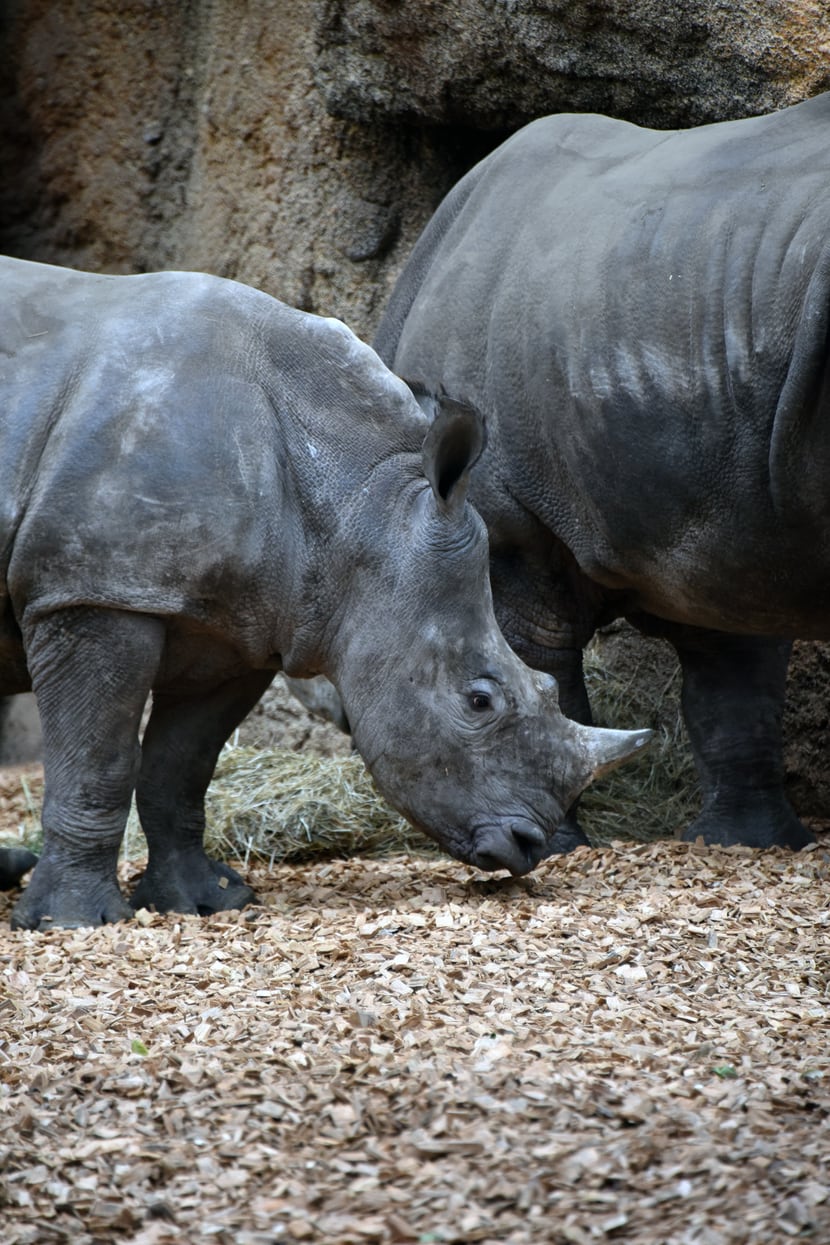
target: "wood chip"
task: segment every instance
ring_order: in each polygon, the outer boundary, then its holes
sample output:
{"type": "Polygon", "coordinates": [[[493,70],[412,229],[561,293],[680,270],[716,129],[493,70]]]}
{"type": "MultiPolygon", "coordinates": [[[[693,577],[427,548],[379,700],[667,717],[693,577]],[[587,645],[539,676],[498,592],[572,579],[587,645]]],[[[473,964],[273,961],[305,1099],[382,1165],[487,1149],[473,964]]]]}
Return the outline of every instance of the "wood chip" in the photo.
{"type": "MultiPolygon", "coordinates": [[[[698,848],[675,842],[617,843],[548,861],[526,880],[494,877],[436,858],[351,859],[248,869],[260,906],[207,918],[146,913],[134,922],[94,930],[10,931],[11,894],[0,896],[0,1198],[3,1244],[270,1245],[281,1240],[388,1245],[397,1242],[627,1242],[684,1245],[830,1239],[830,858],[824,833],[817,849],[796,855],[698,848]]],[[[138,869],[122,865],[125,886],[138,869]]]]}

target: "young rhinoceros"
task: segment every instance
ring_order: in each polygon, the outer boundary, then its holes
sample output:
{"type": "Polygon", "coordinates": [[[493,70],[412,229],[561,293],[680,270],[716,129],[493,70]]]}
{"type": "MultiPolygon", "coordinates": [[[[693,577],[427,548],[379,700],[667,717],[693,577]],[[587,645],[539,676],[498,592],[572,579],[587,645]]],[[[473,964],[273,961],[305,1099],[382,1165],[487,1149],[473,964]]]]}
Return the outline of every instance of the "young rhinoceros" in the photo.
{"type": "Polygon", "coordinates": [[[298,312],[261,293],[230,281],[188,272],[110,278],[3,259],[0,405],[0,695],[34,688],[42,718],[45,762],[44,851],[12,917],[17,927],[90,925],[131,915],[115,876],[117,855],[133,789],[150,852],[132,904],[193,913],[243,906],[253,895],[236,873],[203,853],[203,799],[221,746],[281,668],[291,675],[328,674],[341,694],[357,745],[390,803],[460,859],[521,874],[541,860],[564,811],[592,776],[639,748],[649,733],[602,732],[570,723],[559,712],[554,681],[522,665],[497,630],[488,586],[486,534],[465,498],[468,473],[483,444],[480,423],[466,408],[448,407],[431,428],[407,388],[341,323],[298,312]],[[153,708],[141,745],[138,727],[149,692],[153,708]]]}

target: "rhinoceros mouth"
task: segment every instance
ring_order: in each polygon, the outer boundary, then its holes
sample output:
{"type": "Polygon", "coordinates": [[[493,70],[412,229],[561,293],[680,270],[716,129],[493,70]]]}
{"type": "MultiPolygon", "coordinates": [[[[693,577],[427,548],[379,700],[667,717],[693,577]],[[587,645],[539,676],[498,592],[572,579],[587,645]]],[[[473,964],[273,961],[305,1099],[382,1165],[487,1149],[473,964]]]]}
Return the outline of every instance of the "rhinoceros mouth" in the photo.
{"type": "Polygon", "coordinates": [[[430,826],[410,816],[410,824],[439,844],[452,858],[487,872],[506,870],[514,876],[521,876],[533,870],[550,852],[548,837],[537,824],[529,819],[518,816],[499,822],[488,822],[464,830],[430,826]]]}
{"type": "Polygon", "coordinates": [[[548,837],[538,824],[526,817],[516,817],[478,827],[474,836],[474,848],[469,862],[488,872],[504,869],[514,876],[521,876],[533,870],[548,853],[548,837]]]}

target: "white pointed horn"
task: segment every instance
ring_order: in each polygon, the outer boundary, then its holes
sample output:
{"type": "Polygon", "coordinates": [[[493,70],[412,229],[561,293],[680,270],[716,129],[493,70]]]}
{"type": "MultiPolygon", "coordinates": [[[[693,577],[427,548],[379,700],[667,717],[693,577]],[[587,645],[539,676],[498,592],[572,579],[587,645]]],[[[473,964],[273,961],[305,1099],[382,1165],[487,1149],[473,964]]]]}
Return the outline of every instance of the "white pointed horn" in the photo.
{"type": "Polygon", "coordinates": [[[636,730],[632,731],[607,729],[574,724],[577,734],[578,745],[582,751],[590,771],[589,783],[595,779],[603,776],[647,747],[652,740],[654,732],[649,729],[636,730]]]}

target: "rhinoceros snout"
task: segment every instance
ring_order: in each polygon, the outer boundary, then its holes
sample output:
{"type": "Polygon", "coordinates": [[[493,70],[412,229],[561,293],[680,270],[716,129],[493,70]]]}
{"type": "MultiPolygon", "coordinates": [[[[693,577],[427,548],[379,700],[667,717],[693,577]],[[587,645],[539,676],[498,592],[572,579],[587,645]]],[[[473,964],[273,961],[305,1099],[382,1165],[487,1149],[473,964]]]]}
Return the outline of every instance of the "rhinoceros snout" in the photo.
{"type": "Polygon", "coordinates": [[[516,877],[530,872],[547,855],[547,838],[543,831],[532,821],[521,819],[512,819],[504,823],[483,828],[476,835],[473,863],[483,870],[490,871],[505,869],[516,877]]]}

